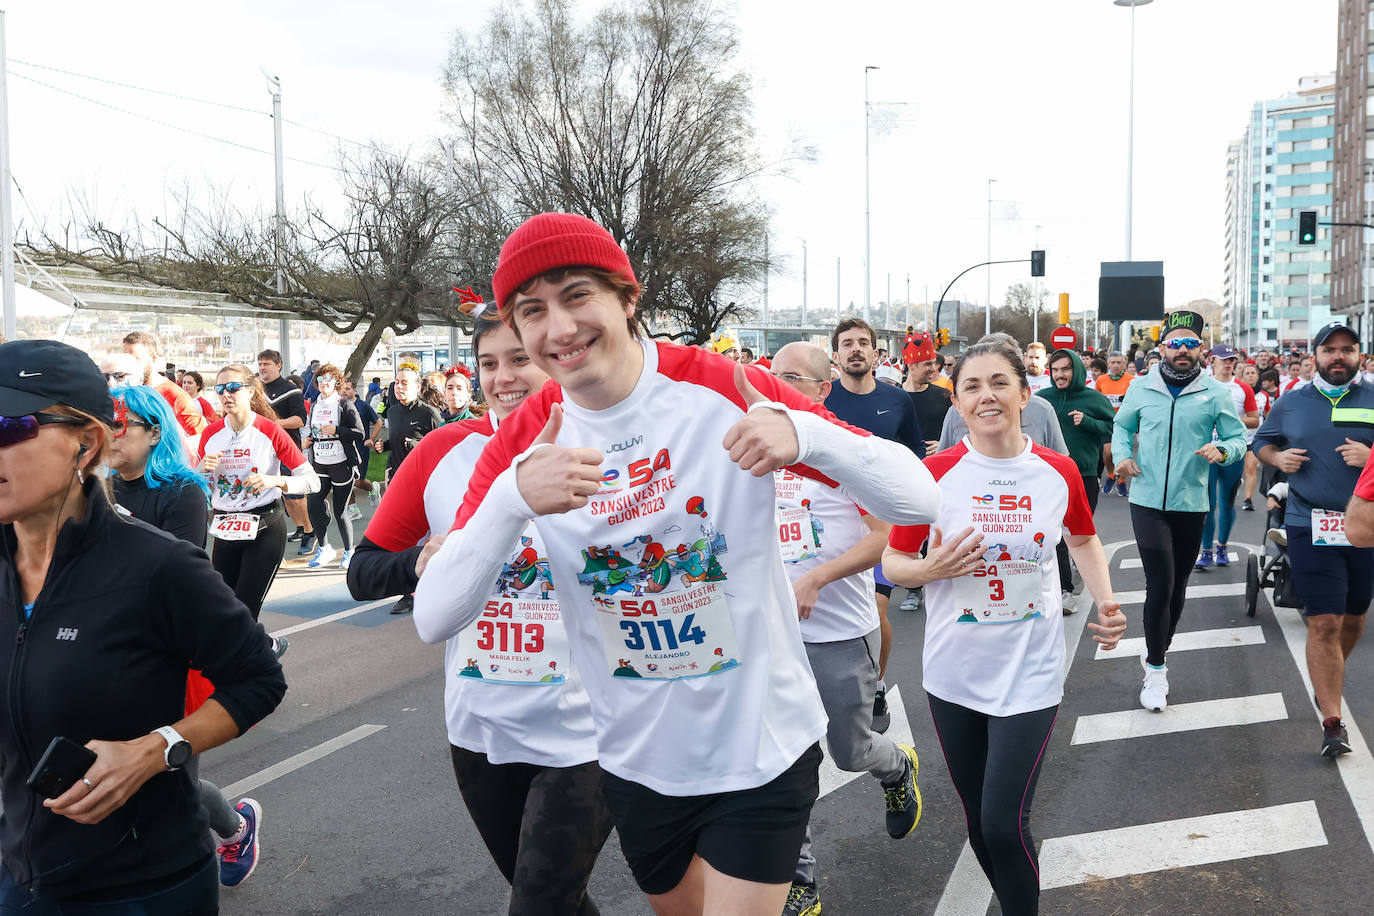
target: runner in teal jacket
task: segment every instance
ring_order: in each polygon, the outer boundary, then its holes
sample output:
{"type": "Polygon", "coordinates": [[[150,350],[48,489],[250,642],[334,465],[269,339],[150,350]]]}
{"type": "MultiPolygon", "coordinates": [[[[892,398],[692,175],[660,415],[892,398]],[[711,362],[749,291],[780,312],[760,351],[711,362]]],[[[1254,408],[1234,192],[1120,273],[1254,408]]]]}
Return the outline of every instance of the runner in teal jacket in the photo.
{"type": "Polygon", "coordinates": [[[1131,385],[1116,416],[1111,449],[1116,461],[1133,456],[1142,473],[1131,484],[1129,499],[1132,504],[1165,511],[1206,512],[1209,506],[1207,487],[1209,461],[1196,452],[1210,442],[1226,454],[1222,465],[1243,461],[1247,446],[1242,425],[1228,391],[1202,372],[1174,397],[1158,369],[1143,376],[1131,385]],[[1140,438],[1133,449],[1133,439],[1137,434],[1140,438]]]}

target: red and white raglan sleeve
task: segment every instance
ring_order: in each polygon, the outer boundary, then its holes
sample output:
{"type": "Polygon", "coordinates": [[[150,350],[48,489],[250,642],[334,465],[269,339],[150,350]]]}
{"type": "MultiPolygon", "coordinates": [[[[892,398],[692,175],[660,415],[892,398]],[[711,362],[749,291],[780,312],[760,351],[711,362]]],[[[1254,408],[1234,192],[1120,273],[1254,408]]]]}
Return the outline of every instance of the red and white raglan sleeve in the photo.
{"type": "Polygon", "coordinates": [[[1243,413],[1258,412],[1258,407],[1254,390],[1246,383],[1236,380],[1237,384],[1239,384],[1244,394],[1243,413]]]}
{"type": "Polygon", "coordinates": [[[704,351],[661,343],[659,347],[659,370],[670,377],[704,385],[729,399],[743,411],[768,407],[783,411],[792,421],[799,445],[798,461],[787,470],[831,486],[842,485],[862,508],[881,520],[895,524],[918,524],[933,521],[939,510],[940,494],[929,472],[909,449],[842,422],[820,404],[808,400],[790,386],[754,365],[745,368],[747,379],[767,400],[748,407],[736,385],[733,362],[704,351]]]}
{"type": "Polygon", "coordinates": [[[300,449],[279,425],[261,416],[255,415],[254,424],[257,430],[267,436],[282,467],[290,471],[282,490],[289,495],[304,495],[317,492],[322,484],[313,467],[308,463],[300,449]]]}
{"type": "MultiPolygon", "coordinates": [[[[892,549],[914,555],[918,554],[930,536],[932,524],[918,524],[916,525],[894,525],[889,535],[888,544],[892,549]]],[[[966,453],[966,446],[961,442],[952,448],[936,454],[926,459],[924,463],[936,484],[957,464],[959,457],[966,453]]]]}
{"type": "Polygon", "coordinates": [[[430,559],[414,593],[414,622],[420,638],[427,643],[439,643],[456,635],[480,616],[489,592],[511,550],[535,515],[520,493],[515,475],[518,464],[531,453],[530,446],[547,421],[552,404],[561,399],[561,390],[550,382],[502,424],[480,454],[470,479],[468,490],[442,546],[430,559]]]}
{"type": "Polygon", "coordinates": [[[224,428],[225,420],[221,418],[211,423],[199,439],[197,445],[197,453],[196,458],[198,467],[202,463],[207,452],[207,447],[218,433],[224,428]]]}
{"type": "Polygon", "coordinates": [[[1067,506],[1062,526],[1067,533],[1074,536],[1095,535],[1096,530],[1091,507],[1088,502],[1082,476],[1073,460],[1067,456],[1034,444],[1033,452],[1050,466],[1062,479],[1067,488],[1067,506]]]}
{"type": "Polygon", "coordinates": [[[431,531],[424,503],[425,492],[435,468],[447,452],[465,439],[466,435],[444,435],[456,424],[428,434],[405,458],[391,480],[374,515],[366,528],[365,537],[385,551],[398,552],[417,546],[431,531]]]}

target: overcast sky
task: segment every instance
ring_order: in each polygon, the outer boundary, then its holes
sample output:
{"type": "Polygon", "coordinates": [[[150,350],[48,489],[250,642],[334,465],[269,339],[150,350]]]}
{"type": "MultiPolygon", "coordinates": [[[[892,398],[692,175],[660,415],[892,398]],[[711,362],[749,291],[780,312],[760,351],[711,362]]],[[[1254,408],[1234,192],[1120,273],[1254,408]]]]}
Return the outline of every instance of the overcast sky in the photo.
{"type": "MultiPolygon", "coordinates": [[[[755,81],[755,117],[762,156],[778,155],[795,136],[818,149],[817,159],[761,186],[776,209],[770,301],[777,307],[801,302],[802,238],[809,250],[809,304],[813,310],[835,308],[837,256],[842,261],[841,300],[862,308],[864,289],[864,67],[869,64],[872,100],[908,103],[896,132],[872,139],[872,303],[884,301],[889,272],[894,302],[905,301],[908,273],[913,301],[934,300],[954,274],[987,256],[987,179],[994,178],[993,258],[1027,257],[1037,232],[1048,253],[1047,289],[1071,294],[1074,311],[1095,301],[1099,261],[1124,259],[1127,98],[1131,13],[1107,0],[822,3],[811,0],[744,0],[727,8],[740,26],[741,61],[755,81]]],[[[227,0],[221,3],[0,0],[6,7],[12,169],[24,195],[15,195],[16,220],[56,219],[72,195],[83,195],[110,223],[175,212],[178,187],[230,187],[236,199],[272,208],[272,156],[200,137],[36,85],[21,74],[118,108],[271,153],[270,102],[260,64],[282,76],[285,118],[342,137],[429,149],[440,128],[440,75],[453,31],[479,29],[494,4],[485,0],[338,2],[227,0]],[[251,114],[158,96],[18,64],[20,60],[253,109],[251,114]]],[[[1337,0],[1158,0],[1136,11],[1136,117],[1134,259],[1164,261],[1168,303],[1221,295],[1226,143],[1242,134],[1252,103],[1295,89],[1299,77],[1335,70],[1337,0]]],[[[336,174],[313,163],[332,163],[338,139],[286,124],[286,168],[287,200],[328,195],[336,174]]],[[[1007,285],[1029,276],[1026,264],[992,268],[992,299],[1000,303],[1007,285]]],[[[957,285],[950,298],[983,301],[988,274],[975,270],[957,285]]]]}

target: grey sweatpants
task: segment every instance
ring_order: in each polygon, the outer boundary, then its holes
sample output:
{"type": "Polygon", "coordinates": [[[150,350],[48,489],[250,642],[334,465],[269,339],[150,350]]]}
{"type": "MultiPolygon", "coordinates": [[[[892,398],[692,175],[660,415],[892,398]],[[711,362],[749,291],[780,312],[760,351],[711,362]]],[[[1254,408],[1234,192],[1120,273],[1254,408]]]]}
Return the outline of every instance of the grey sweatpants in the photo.
{"type": "MultiPolygon", "coordinates": [[[[908,760],[892,740],[872,731],[872,712],[878,677],[879,628],[863,637],[834,642],[806,643],[805,647],[823,705],[828,717],[827,740],[830,756],[839,769],[851,772],[867,772],[881,781],[893,782],[903,776],[908,760]]],[[[814,882],[815,861],[808,827],[798,860],[796,880],[805,883],[814,882]]]]}

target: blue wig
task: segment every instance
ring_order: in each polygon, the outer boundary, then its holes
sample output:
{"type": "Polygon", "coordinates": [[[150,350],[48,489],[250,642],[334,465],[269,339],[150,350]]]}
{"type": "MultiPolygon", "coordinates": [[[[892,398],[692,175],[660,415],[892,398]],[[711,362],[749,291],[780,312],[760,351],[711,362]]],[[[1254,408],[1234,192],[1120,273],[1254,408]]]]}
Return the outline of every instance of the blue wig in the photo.
{"type": "Polygon", "coordinates": [[[160,432],[159,441],[152,446],[147,459],[144,474],[145,481],[150,490],[169,484],[193,484],[208,496],[209,488],[205,478],[191,467],[187,459],[179,424],[166,400],[152,387],[138,385],[116,388],[110,393],[117,402],[122,400],[127,407],[129,415],[157,428],[160,432]]]}

